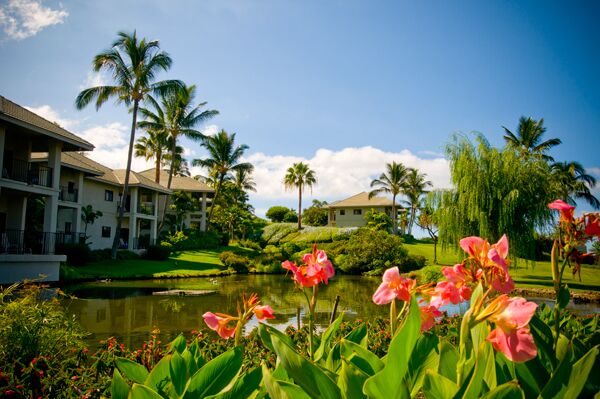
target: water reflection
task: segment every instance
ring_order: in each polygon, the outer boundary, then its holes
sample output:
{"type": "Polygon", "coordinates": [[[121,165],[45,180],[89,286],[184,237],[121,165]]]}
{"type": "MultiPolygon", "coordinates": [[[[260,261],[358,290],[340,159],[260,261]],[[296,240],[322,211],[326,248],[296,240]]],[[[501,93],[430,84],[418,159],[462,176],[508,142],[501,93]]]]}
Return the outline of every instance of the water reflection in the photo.
{"type": "MultiPolygon", "coordinates": [[[[289,277],[281,275],[236,275],[217,278],[216,282],[205,278],[199,279],[129,281],[81,284],[64,287],[65,291],[79,298],[64,302],[67,308],[91,334],[90,344],[114,335],[129,346],[138,345],[147,338],[152,330],[158,328],[166,341],[182,332],[186,333],[199,328],[205,329],[201,315],[207,311],[215,311],[234,314],[241,293],[257,292],[263,303],[269,305],[275,310],[277,318],[268,323],[282,330],[289,325],[296,325],[299,305],[301,322],[307,322],[305,312],[305,297],[297,290],[289,277]],[[201,296],[155,296],[152,292],[176,289],[210,290],[214,292],[201,296]]],[[[326,286],[320,286],[319,297],[317,305],[317,326],[327,326],[334,304],[336,295],[341,296],[337,312],[345,312],[345,320],[362,319],[368,320],[377,317],[388,317],[388,306],[376,306],[370,299],[381,279],[356,276],[337,276],[326,286]]],[[[444,308],[450,315],[466,311],[466,304],[444,308]]],[[[249,330],[255,327],[254,323],[248,325],[249,330]]]]}

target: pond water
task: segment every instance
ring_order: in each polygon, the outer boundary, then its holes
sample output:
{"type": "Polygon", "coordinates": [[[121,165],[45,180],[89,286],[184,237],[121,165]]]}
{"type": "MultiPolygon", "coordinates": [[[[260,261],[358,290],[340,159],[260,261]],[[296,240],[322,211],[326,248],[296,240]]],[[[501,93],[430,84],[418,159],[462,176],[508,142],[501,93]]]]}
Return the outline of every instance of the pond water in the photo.
{"type": "MultiPolygon", "coordinates": [[[[69,285],[62,288],[66,293],[74,295],[76,299],[64,300],[64,306],[91,334],[88,341],[92,347],[100,340],[113,336],[130,347],[136,346],[148,338],[152,330],[159,329],[164,340],[169,340],[181,332],[188,334],[193,330],[207,330],[201,315],[208,311],[236,315],[236,305],[242,293],[257,293],[263,304],[269,305],[275,310],[276,318],[268,323],[282,330],[291,325],[297,326],[299,306],[301,323],[307,323],[305,312],[306,301],[302,293],[296,289],[290,277],[283,275],[233,275],[224,277],[210,278],[94,282],[69,285]],[[200,296],[159,296],[152,293],[170,289],[208,290],[212,293],[200,296]]],[[[380,277],[344,276],[335,276],[327,286],[320,285],[317,307],[316,324],[322,327],[328,324],[336,297],[340,296],[338,314],[343,311],[345,320],[363,319],[368,320],[378,317],[389,317],[389,307],[375,305],[370,299],[381,281],[380,277]]],[[[597,305],[576,305],[575,310],[584,313],[594,313],[598,311],[597,305]]],[[[460,304],[444,308],[450,315],[466,311],[467,304],[460,304]]],[[[256,327],[254,318],[247,326],[248,331],[256,327]]]]}

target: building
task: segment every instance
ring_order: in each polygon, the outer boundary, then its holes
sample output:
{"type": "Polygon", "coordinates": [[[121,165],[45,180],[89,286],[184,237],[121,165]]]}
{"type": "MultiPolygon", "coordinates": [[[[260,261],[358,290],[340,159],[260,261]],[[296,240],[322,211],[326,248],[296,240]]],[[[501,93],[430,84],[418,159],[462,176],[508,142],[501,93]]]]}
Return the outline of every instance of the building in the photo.
{"type": "MultiPolygon", "coordinates": [[[[194,209],[183,217],[182,223],[187,227],[202,231],[206,231],[207,214],[207,207],[214,197],[214,190],[205,183],[188,176],[173,176],[170,189],[174,192],[180,191],[189,194],[193,201],[194,209]]],[[[168,172],[162,169],[159,176],[159,182],[163,187],[167,187],[168,181],[168,172]]],[[[149,179],[154,179],[156,173],[155,169],[149,169],[138,173],[149,179]]],[[[161,212],[164,212],[167,195],[161,195],[159,198],[159,208],[161,212]]],[[[166,209],[167,214],[173,215],[175,213],[170,209],[166,209]]]]}
{"type": "Polygon", "coordinates": [[[65,198],[61,193],[61,160],[63,151],[90,151],[94,148],[92,144],[51,122],[1,96],[0,97],[0,164],[2,168],[0,176],[0,283],[7,283],[27,279],[37,279],[42,273],[49,282],[58,280],[60,262],[66,260],[65,255],[55,255],[55,245],[58,240],[65,239],[57,230],[59,205],[65,198]],[[46,153],[45,161],[33,161],[32,155],[36,153],[46,153]]]}
{"type": "MultiPolygon", "coordinates": [[[[328,210],[328,226],[337,227],[361,227],[366,225],[367,223],[364,217],[367,212],[372,209],[378,212],[385,212],[388,216],[392,217],[392,200],[384,197],[376,197],[369,198],[368,192],[362,192],[351,197],[331,203],[327,205],[328,210]]],[[[396,205],[397,210],[401,209],[400,205],[396,205]]]]}

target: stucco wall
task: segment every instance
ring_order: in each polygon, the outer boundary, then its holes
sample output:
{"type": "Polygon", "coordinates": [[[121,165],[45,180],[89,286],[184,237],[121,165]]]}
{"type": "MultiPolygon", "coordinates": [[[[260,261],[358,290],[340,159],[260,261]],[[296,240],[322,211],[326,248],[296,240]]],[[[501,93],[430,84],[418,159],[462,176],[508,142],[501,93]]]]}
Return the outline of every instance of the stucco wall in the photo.
{"type": "Polygon", "coordinates": [[[383,212],[387,210],[388,216],[391,212],[391,208],[375,207],[347,207],[345,208],[335,208],[335,222],[329,219],[329,225],[334,225],[337,227],[361,227],[366,226],[367,223],[364,217],[367,212],[371,209],[374,209],[378,212],[383,212]],[[353,211],[357,209],[361,210],[361,215],[355,215],[353,211]],[[344,211],[346,215],[342,215],[340,211],[344,211]]]}
{"type": "MultiPolygon", "coordinates": [[[[89,179],[85,179],[82,192],[82,206],[92,205],[95,211],[100,211],[104,214],[92,224],[88,225],[87,236],[91,236],[88,240],[91,249],[111,248],[116,225],[117,208],[119,199],[119,187],[89,179]],[[111,227],[111,233],[110,237],[102,237],[102,226],[107,226],[111,227]],[[105,190],[113,190],[113,201],[105,201],[105,190]]],[[[85,226],[82,223],[81,232],[84,231],[85,226]]]]}

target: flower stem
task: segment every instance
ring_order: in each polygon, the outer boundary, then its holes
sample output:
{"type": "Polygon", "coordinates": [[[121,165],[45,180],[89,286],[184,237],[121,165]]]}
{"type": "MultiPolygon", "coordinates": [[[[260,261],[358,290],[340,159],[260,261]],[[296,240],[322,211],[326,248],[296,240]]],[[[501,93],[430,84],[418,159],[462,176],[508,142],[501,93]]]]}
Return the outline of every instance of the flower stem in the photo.
{"type": "Polygon", "coordinates": [[[311,298],[309,302],[309,342],[310,360],[314,360],[314,325],[315,309],[317,300],[318,290],[318,285],[313,285],[313,293],[311,298]]]}
{"type": "Polygon", "coordinates": [[[390,304],[390,331],[391,337],[393,337],[396,329],[397,320],[397,316],[396,299],[394,298],[390,304]]]}
{"type": "Polygon", "coordinates": [[[559,281],[555,281],[555,297],[554,316],[555,332],[554,343],[554,347],[555,353],[557,349],[560,332],[560,318],[562,311],[559,305],[559,295],[562,288],[562,279],[565,268],[569,261],[568,260],[569,254],[565,253],[565,257],[559,273],[558,272],[557,280],[559,281]]]}

